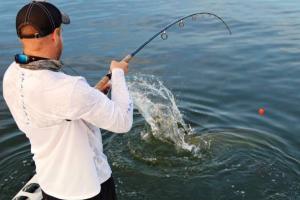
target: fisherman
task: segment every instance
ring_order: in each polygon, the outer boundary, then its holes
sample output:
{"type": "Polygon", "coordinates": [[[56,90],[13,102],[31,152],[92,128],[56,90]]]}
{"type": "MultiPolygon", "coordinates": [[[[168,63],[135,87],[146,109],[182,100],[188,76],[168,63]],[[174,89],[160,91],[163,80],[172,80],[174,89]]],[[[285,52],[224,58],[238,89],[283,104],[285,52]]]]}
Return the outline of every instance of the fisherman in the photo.
{"type": "Polygon", "coordinates": [[[36,167],[36,176],[42,190],[43,199],[52,200],[56,199],[79,200],[87,199],[92,200],[105,200],[116,199],[115,187],[110,166],[103,151],[102,138],[99,128],[118,133],[124,133],[130,131],[132,124],[133,112],[132,103],[124,77],[128,70],[128,63],[112,61],[110,66],[111,76],[111,85],[107,82],[99,84],[95,87],[91,87],[83,77],[68,75],[60,71],[63,66],[60,59],[63,48],[62,31],[62,24],[69,24],[70,20],[68,16],[60,11],[57,7],[47,2],[34,1],[21,8],[16,17],[16,26],[17,34],[23,46],[23,54],[15,57],[16,61],[9,66],[5,73],[3,81],[3,95],[11,113],[18,127],[29,138],[31,145],[31,150],[36,167]],[[111,100],[102,92],[111,87],[111,100]]]}

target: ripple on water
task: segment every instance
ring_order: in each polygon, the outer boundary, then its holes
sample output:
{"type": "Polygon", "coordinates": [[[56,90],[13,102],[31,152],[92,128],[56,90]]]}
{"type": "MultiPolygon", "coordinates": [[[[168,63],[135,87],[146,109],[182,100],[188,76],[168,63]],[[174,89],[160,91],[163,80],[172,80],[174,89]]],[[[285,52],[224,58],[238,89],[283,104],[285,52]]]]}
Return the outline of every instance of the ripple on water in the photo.
{"type": "MultiPolygon", "coordinates": [[[[146,131],[145,125],[141,124],[134,127],[135,132],[128,135],[116,136],[111,142],[108,147],[108,155],[111,159],[112,165],[117,169],[142,176],[164,178],[177,178],[189,183],[206,181],[213,188],[215,183],[222,184],[222,189],[228,188],[232,191],[232,195],[243,195],[243,191],[249,198],[249,193],[256,192],[260,192],[259,196],[271,199],[275,196],[284,196],[293,195],[297,197],[300,188],[299,179],[299,160],[296,159],[279,150],[281,143],[274,138],[266,137],[266,134],[255,130],[243,129],[239,128],[225,129],[207,130],[201,133],[196,133],[186,138],[187,143],[198,146],[201,150],[196,155],[186,150],[176,148],[174,145],[152,138],[145,141],[141,136],[141,132],[146,131]],[[118,146],[118,149],[110,150],[114,146],[118,146]]],[[[222,198],[228,200],[229,196],[222,198]]],[[[223,193],[216,188],[217,192],[223,193]]]]}
{"type": "MultiPolygon", "coordinates": [[[[16,145],[11,144],[9,151],[1,152],[3,158],[0,163],[1,171],[5,171],[5,173],[1,174],[0,179],[0,189],[1,193],[6,195],[6,197],[12,198],[16,193],[16,189],[21,189],[29,179],[34,173],[35,168],[31,153],[30,152],[30,148],[28,143],[20,143],[16,145]]],[[[8,140],[0,143],[2,145],[7,145],[12,141],[8,140]]],[[[17,136],[10,139],[19,139],[15,138],[21,136],[17,136]]]]}
{"type": "MultiPolygon", "coordinates": [[[[168,87],[174,91],[180,101],[178,107],[182,114],[181,123],[194,128],[178,138],[185,138],[185,143],[200,149],[195,152],[182,148],[167,137],[160,137],[162,133],[183,133],[187,130],[176,131],[177,123],[169,123],[171,127],[155,133],[139,113],[135,111],[134,127],[129,135],[116,135],[104,134],[104,146],[117,174],[118,191],[122,199],[164,200],[175,199],[247,199],[272,200],[299,199],[299,148],[300,144],[298,123],[300,114],[298,107],[300,95],[298,91],[299,79],[299,7],[299,1],[239,1],[235,0],[221,1],[138,1],[88,1],[70,1],[54,0],[72,19],[72,24],[64,29],[65,48],[63,60],[94,84],[106,71],[110,60],[120,58],[128,53],[157,31],[177,17],[196,11],[213,11],[225,19],[233,31],[233,35],[228,36],[222,25],[213,20],[186,21],[184,29],[175,28],[169,31],[169,39],[163,42],[158,38],[134,59],[130,69],[140,72],[154,74],[166,82],[168,87]],[[257,116],[257,110],[260,106],[267,108],[265,117],[257,116]]],[[[16,129],[8,110],[0,110],[0,154],[1,165],[0,182],[0,198],[9,199],[18,191],[27,175],[32,173],[34,167],[25,165],[31,161],[28,142],[16,129]]],[[[2,24],[5,29],[0,29],[2,51],[0,52],[1,76],[15,54],[21,51],[15,35],[15,25],[16,1],[2,1],[0,7],[2,24]]],[[[67,67],[66,72],[73,72],[67,67]]]]}
{"type": "Polygon", "coordinates": [[[174,129],[167,129],[162,125],[173,126],[168,122],[169,118],[174,124],[174,119],[180,121],[186,125],[177,109],[173,96],[168,91],[164,90],[164,85],[156,82],[156,78],[147,76],[141,76],[134,81],[139,83],[140,86],[128,84],[133,96],[136,105],[140,113],[145,117],[144,121],[138,113],[135,113],[135,118],[139,119],[139,123],[135,123],[132,134],[115,137],[111,140],[107,147],[109,156],[114,167],[129,174],[137,174],[140,176],[155,177],[165,179],[174,179],[181,180],[196,187],[193,183],[204,184],[197,187],[213,187],[216,193],[224,194],[224,190],[232,191],[224,196],[220,195],[220,199],[229,199],[237,196],[250,198],[255,192],[257,196],[271,199],[277,196],[286,196],[291,194],[296,198],[300,187],[299,182],[299,167],[300,161],[290,155],[284,151],[286,144],[280,138],[273,134],[256,129],[245,128],[236,126],[204,129],[198,132],[192,129],[187,133],[174,129]],[[175,116],[164,116],[165,113],[155,112],[152,102],[156,102],[154,106],[162,104],[175,112],[168,111],[167,113],[175,116]],[[183,143],[176,143],[176,139],[178,134],[182,136],[186,145],[193,147],[192,149],[184,148],[183,143]],[[164,137],[159,136],[159,134],[164,135],[166,130],[175,132],[173,133],[167,133],[169,140],[164,137]],[[146,94],[151,87],[151,95],[146,94]],[[216,188],[214,186],[222,184],[222,187],[216,188]],[[119,148],[112,148],[117,145],[119,148]],[[176,136],[175,139],[170,137],[176,136]],[[147,92],[144,92],[145,87],[147,92]]]}

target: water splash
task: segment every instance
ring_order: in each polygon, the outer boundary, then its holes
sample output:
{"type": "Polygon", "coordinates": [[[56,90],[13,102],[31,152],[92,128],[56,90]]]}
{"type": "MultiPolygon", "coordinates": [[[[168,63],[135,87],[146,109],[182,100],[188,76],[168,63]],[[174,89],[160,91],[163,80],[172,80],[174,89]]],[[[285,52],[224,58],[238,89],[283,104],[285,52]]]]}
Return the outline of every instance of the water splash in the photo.
{"type": "MultiPolygon", "coordinates": [[[[144,140],[148,140],[149,138],[153,137],[160,140],[164,142],[173,143],[177,148],[187,150],[191,152],[195,153],[199,151],[199,141],[191,143],[189,140],[190,136],[194,134],[193,129],[185,123],[181,114],[176,104],[174,96],[170,90],[164,86],[162,82],[157,78],[153,76],[143,75],[137,75],[132,78],[128,85],[133,99],[134,104],[146,121],[150,126],[151,130],[142,132],[141,136],[144,140]]],[[[205,141],[200,141],[208,146],[209,144],[205,141]]]]}

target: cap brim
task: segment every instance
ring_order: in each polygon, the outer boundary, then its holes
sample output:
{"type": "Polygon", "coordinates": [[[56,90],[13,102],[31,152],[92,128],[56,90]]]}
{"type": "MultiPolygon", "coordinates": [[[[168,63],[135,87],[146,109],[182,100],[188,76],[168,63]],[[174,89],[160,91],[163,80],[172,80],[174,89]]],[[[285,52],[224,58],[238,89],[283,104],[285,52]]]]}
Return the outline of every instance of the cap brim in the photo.
{"type": "Polygon", "coordinates": [[[70,22],[70,17],[66,14],[62,12],[61,11],[62,19],[62,23],[65,24],[70,24],[71,20],[70,22]]]}

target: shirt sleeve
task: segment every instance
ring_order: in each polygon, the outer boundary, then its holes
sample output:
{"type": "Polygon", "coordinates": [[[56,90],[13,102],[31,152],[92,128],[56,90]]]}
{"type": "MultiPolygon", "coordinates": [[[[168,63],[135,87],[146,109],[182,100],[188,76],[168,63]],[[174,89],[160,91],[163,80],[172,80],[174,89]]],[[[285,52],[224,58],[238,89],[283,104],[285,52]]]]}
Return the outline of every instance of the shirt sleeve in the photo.
{"type": "Polygon", "coordinates": [[[126,83],[124,75],[124,71],[121,69],[114,69],[112,73],[112,90],[111,101],[108,97],[98,90],[92,87],[88,84],[84,78],[79,78],[74,85],[74,87],[71,96],[71,105],[67,115],[72,120],[77,120],[82,119],[96,126],[113,132],[120,133],[128,132],[131,128],[133,119],[133,104],[126,83]]]}

